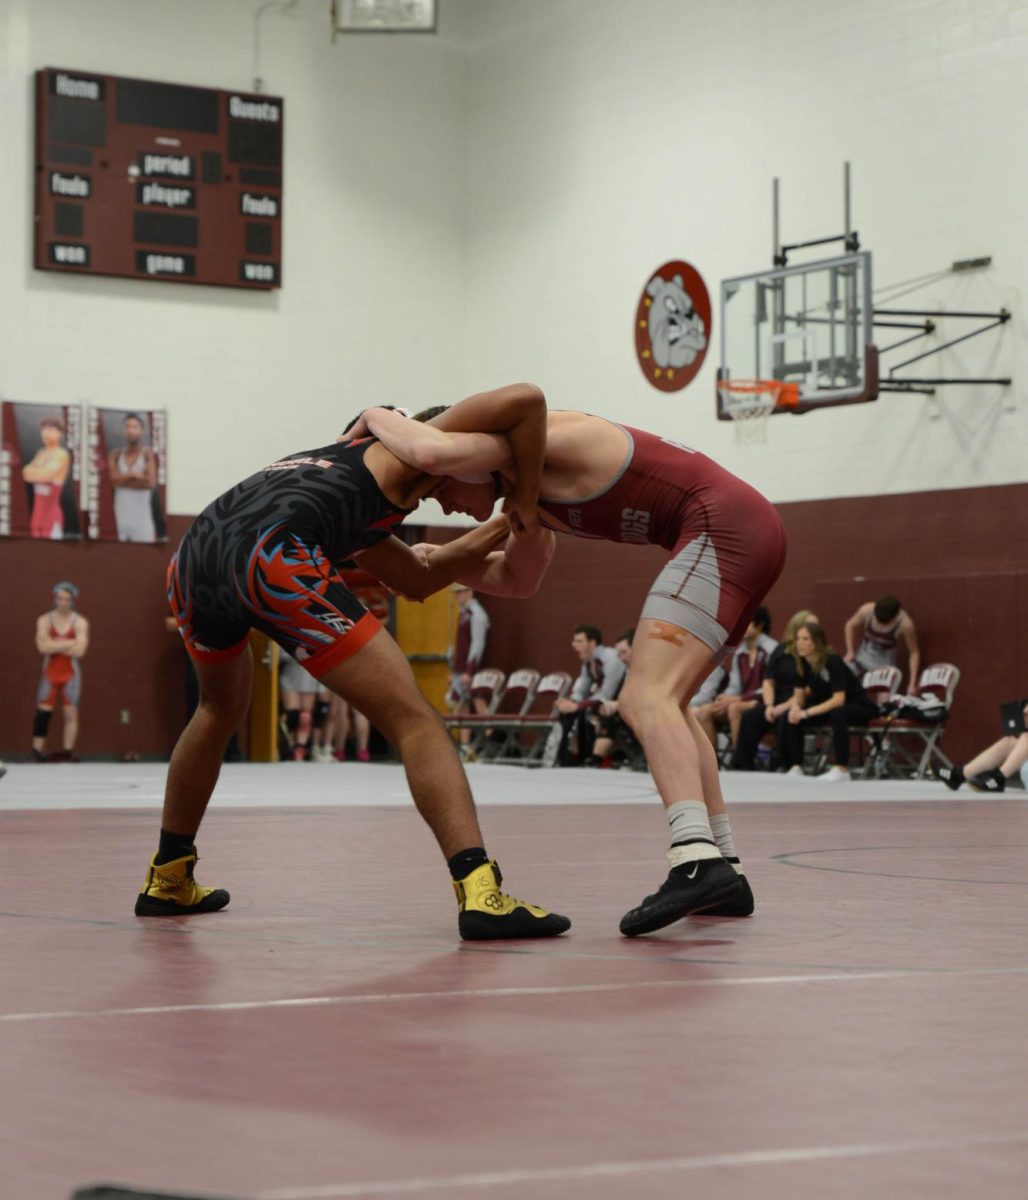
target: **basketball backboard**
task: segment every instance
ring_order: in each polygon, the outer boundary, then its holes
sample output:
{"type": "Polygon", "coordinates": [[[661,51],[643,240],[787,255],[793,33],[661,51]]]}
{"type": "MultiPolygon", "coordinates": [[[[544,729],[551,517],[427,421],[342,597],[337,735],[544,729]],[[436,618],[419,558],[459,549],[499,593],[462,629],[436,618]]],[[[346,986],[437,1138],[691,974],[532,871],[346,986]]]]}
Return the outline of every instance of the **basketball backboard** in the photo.
{"type": "MultiPolygon", "coordinates": [[[[795,405],[776,408],[776,412],[790,411],[799,414],[819,408],[870,401],[878,396],[878,361],[873,339],[871,253],[857,252],[834,258],[723,280],[721,287],[721,364],[717,379],[774,380],[797,385],[799,397],[795,405]]],[[[729,419],[720,388],[717,392],[719,419],[729,419]]]]}

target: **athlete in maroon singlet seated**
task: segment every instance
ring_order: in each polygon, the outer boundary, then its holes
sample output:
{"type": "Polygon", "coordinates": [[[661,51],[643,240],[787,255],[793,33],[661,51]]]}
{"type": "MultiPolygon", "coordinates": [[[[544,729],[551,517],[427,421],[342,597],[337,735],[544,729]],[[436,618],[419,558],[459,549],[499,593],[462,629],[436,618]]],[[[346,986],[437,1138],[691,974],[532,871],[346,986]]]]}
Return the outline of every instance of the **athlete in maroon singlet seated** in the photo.
{"type": "MultiPolygon", "coordinates": [[[[540,521],[552,531],[617,542],[658,544],[671,556],[651,588],[637,626],[631,675],[620,697],[621,714],[639,736],[671,826],[670,875],[658,891],[624,916],[620,931],[629,936],[654,931],[692,913],[748,916],[753,910],[752,893],[739,866],[719,784],[717,761],[687,705],[697,686],[727,649],[740,643],[752,615],[781,572],[785,556],[785,537],[777,511],[762,495],[697,450],[584,412],[549,412],[547,422],[547,445],[540,488],[540,521]]],[[[457,477],[433,493],[445,508],[465,508],[471,495],[490,484],[470,481],[475,472],[496,471],[512,486],[510,449],[496,438],[474,432],[456,409],[444,410],[425,425],[384,409],[365,411],[356,432],[370,431],[404,460],[457,477]]],[[[533,595],[554,551],[553,535],[544,532],[512,543],[460,580],[487,594],[533,595]]]]}

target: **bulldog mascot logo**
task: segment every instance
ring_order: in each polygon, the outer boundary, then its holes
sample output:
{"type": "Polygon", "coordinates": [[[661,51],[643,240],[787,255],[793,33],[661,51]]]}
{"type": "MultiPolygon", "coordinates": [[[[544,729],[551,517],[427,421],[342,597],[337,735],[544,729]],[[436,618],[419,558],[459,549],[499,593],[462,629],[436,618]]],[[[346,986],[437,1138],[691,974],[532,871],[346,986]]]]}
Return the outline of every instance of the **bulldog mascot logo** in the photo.
{"type": "Polygon", "coordinates": [[[709,295],[702,278],[693,266],[681,261],[670,261],[659,268],[646,284],[637,307],[635,333],[637,358],[644,375],[655,388],[669,392],[682,389],[697,375],[704,361],[711,334],[711,308],[709,295]]]}

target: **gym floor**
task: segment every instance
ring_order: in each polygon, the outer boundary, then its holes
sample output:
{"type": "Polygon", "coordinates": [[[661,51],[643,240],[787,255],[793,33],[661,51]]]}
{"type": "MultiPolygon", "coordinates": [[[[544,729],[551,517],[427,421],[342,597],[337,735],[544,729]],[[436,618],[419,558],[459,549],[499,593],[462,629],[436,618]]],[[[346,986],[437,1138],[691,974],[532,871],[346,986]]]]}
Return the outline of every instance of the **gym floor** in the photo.
{"type": "Polygon", "coordinates": [[[200,837],[199,880],[230,889],[233,902],[221,914],[161,921],[135,919],[131,906],[156,840],[163,765],[12,766],[0,786],[0,1079],[3,1196],[16,1200],[67,1200],[76,1187],[103,1182],[191,1195],[273,1200],[480,1194],[534,1200],[680,1197],[695,1188],[724,1200],[789,1197],[1023,1197],[1028,1168],[1027,923],[1028,806],[1020,790],[996,801],[920,783],[822,783],[757,775],[724,775],[736,839],[757,899],[757,915],[745,920],[694,918],[632,942],[617,935],[618,918],[663,879],[666,826],[648,775],[469,767],[490,847],[512,892],[572,916],[573,931],[557,941],[461,945],[445,866],[410,803],[400,769],[382,765],[228,766],[200,837]]]}

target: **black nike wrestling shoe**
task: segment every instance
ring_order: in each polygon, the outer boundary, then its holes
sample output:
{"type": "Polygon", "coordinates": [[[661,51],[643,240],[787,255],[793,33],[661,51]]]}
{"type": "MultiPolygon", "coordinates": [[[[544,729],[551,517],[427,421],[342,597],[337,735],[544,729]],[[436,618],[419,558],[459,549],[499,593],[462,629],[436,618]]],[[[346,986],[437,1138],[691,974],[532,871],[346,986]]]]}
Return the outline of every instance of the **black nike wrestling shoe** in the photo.
{"type": "Polygon", "coordinates": [[[645,898],[640,905],[626,913],[619,924],[620,932],[627,938],[653,932],[694,913],[702,913],[718,905],[736,900],[743,891],[742,879],[731,865],[721,856],[686,862],[671,868],[667,878],[656,893],[645,898]]]}
{"type": "Polygon", "coordinates": [[[725,861],[729,863],[735,869],[739,881],[742,886],[739,892],[735,897],[695,914],[702,917],[747,917],[753,915],[755,908],[755,901],[749,882],[741,870],[739,857],[727,857],[725,861]]]}

